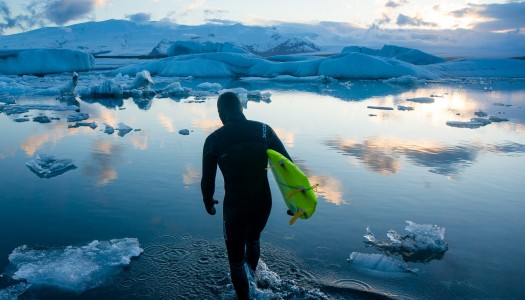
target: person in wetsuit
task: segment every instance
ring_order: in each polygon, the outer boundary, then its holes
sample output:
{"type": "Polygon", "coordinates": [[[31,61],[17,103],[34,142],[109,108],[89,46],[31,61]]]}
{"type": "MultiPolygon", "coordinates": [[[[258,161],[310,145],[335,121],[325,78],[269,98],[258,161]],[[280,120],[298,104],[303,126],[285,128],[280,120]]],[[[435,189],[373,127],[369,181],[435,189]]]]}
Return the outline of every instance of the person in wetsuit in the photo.
{"type": "Polygon", "coordinates": [[[217,104],[219,116],[222,122],[223,126],[208,136],[203,147],[203,168],[201,186],[205,208],[210,215],[215,215],[216,211],[214,205],[219,203],[213,197],[215,189],[215,178],[218,165],[223,175],[225,192],[223,210],[224,237],[227,251],[232,283],[239,299],[249,299],[249,284],[244,265],[246,264],[254,273],[260,256],[260,235],[266,224],[271,210],[272,200],[266,169],[268,164],[267,149],[273,149],[291,160],[281,141],[270,126],[260,122],[247,120],[242,111],[241,103],[237,95],[232,92],[227,92],[220,95],[217,104]]]}

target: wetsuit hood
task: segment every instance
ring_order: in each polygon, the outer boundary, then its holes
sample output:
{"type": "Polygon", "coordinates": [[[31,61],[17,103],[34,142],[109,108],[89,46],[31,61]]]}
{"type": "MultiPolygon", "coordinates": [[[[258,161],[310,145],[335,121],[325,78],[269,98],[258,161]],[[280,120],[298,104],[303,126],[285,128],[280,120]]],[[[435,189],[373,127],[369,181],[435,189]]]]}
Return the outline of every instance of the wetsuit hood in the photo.
{"type": "Polygon", "coordinates": [[[217,108],[219,113],[219,116],[223,124],[226,124],[232,121],[246,120],[246,119],[242,111],[242,106],[240,101],[238,97],[235,93],[231,92],[225,92],[219,96],[217,104],[217,108]]]}

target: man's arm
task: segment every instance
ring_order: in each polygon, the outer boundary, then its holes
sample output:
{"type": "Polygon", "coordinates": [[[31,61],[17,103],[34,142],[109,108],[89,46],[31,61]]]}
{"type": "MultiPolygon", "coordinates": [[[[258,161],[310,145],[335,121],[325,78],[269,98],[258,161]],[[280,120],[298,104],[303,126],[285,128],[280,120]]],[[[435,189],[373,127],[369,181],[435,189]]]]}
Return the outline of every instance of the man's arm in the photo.
{"type": "Polygon", "coordinates": [[[217,153],[215,150],[216,146],[215,135],[211,134],[206,140],[203,147],[202,166],[202,170],[201,189],[206,210],[210,215],[214,215],[216,212],[214,205],[218,203],[218,201],[213,199],[215,188],[215,182],[217,167],[217,153]]]}
{"type": "Polygon", "coordinates": [[[277,135],[272,128],[268,126],[269,130],[268,147],[270,149],[274,150],[278,152],[293,162],[293,161],[288,153],[285,148],[283,144],[277,135]]]}

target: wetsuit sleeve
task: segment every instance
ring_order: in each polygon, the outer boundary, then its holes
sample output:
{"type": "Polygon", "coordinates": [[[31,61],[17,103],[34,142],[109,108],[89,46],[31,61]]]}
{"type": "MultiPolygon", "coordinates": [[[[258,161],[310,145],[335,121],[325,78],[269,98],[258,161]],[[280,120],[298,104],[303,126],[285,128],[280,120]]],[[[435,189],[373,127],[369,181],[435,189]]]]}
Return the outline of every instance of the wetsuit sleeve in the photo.
{"type": "Polygon", "coordinates": [[[268,148],[276,151],[280,153],[291,161],[293,162],[293,161],[288,153],[285,148],[283,144],[277,135],[272,128],[268,126],[269,130],[268,144],[268,148]]]}
{"type": "Polygon", "coordinates": [[[204,203],[208,204],[212,202],[215,189],[215,182],[217,167],[218,158],[216,137],[215,134],[211,134],[206,140],[203,147],[202,166],[202,170],[201,189],[204,203]]]}

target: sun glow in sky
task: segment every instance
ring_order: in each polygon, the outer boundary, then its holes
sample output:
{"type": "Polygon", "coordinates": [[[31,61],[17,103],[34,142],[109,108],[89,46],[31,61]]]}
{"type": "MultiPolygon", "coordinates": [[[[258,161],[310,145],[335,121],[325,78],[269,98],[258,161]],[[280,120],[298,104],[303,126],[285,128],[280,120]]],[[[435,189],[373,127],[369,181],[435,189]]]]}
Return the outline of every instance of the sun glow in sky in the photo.
{"type": "Polygon", "coordinates": [[[312,23],[327,21],[348,23],[360,28],[400,28],[404,29],[419,28],[439,30],[444,29],[482,29],[489,31],[519,30],[524,27],[525,1],[487,0],[471,1],[467,0],[449,1],[425,0],[384,0],[362,1],[334,0],[316,1],[288,0],[244,1],[241,6],[237,0],[64,0],[46,0],[37,2],[29,0],[0,0],[0,33],[8,34],[45,26],[68,25],[88,21],[100,21],[110,19],[130,19],[136,21],[170,21],[180,24],[197,25],[216,20],[244,23],[248,25],[268,25],[283,22],[312,23]]]}

